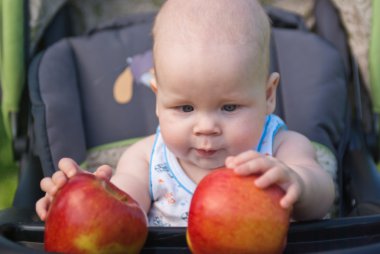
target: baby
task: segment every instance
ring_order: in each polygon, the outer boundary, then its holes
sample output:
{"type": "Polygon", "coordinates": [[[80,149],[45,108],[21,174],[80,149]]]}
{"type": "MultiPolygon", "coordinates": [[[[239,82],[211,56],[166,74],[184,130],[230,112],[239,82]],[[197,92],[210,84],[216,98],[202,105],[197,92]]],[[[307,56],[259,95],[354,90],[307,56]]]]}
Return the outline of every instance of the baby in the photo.
{"type": "MultiPolygon", "coordinates": [[[[156,112],[159,122],[156,134],[145,138],[133,145],[124,152],[113,175],[110,166],[100,166],[94,174],[110,179],[118,187],[132,196],[147,214],[150,226],[186,226],[188,211],[192,195],[198,183],[215,168],[226,166],[240,175],[259,174],[259,178],[253,183],[262,189],[274,184],[279,186],[286,192],[279,205],[292,210],[293,220],[304,220],[321,218],[329,211],[334,199],[334,187],[332,179],[316,162],[314,150],[309,140],[300,134],[287,130],[283,121],[273,114],[276,102],[276,89],[280,78],[278,73],[269,73],[269,56],[270,22],[260,4],[253,0],[182,0],[167,0],[158,14],[153,29],[154,44],[153,51],[155,74],[155,82],[151,85],[157,97],[156,112]]],[[[82,170],[72,159],[64,158],[59,163],[60,171],[41,181],[41,187],[47,194],[36,203],[36,211],[43,221],[46,217],[48,208],[58,189],[62,187],[68,179],[82,170]]]]}

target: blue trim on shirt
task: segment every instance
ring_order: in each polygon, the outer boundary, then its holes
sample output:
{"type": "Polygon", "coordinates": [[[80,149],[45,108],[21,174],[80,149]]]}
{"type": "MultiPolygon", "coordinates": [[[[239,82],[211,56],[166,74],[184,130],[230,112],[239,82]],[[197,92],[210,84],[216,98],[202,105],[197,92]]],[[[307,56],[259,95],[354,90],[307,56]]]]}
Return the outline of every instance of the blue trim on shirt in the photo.
{"type": "Polygon", "coordinates": [[[281,118],[280,118],[276,116],[275,116],[277,119],[277,124],[276,128],[273,132],[272,137],[272,146],[273,148],[274,139],[275,135],[282,129],[286,130],[288,129],[286,125],[281,118]]]}
{"type": "MultiPolygon", "coordinates": [[[[179,181],[175,173],[172,169],[167,156],[167,151],[168,149],[165,143],[164,146],[164,154],[166,162],[166,163],[168,166],[169,171],[171,172],[174,178],[180,186],[181,187],[187,192],[191,195],[193,195],[193,192],[191,191],[182,184],[181,181],[179,181]]],[[[184,172],[182,167],[181,166],[181,170],[184,172]]]]}
{"type": "Polygon", "coordinates": [[[263,130],[262,135],[261,137],[258,146],[257,144],[257,148],[256,151],[259,152],[260,152],[264,138],[265,138],[268,127],[269,124],[271,119],[271,115],[267,115],[266,118],[265,126],[264,127],[264,132],[263,130]]]}
{"type": "Polygon", "coordinates": [[[152,151],[151,152],[149,167],[149,192],[151,197],[151,201],[155,200],[154,199],[153,193],[152,172],[152,167],[153,167],[152,163],[153,157],[155,152],[158,139],[159,135],[160,129],[161,128],[157,127],[155,138],[152,151]]]}

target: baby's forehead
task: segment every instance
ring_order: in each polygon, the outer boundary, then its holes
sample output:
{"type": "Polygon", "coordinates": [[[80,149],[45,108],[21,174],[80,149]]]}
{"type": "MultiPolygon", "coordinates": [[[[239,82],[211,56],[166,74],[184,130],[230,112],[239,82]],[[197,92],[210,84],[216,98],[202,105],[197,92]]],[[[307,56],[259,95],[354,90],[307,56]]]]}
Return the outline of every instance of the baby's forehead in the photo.
{"type": "Polygon", "coordinates": [[[166,79],[176,80],[175,84],[181,84],[185,80],[189,79],[193,82],[196,77],[201,77],[200,80],[212,80],[216,78],[226,81],[227,79],[233,83],[243,82],[244,83],[257,84],[253,81],[261,81],[266,79],[268,70],[266,64],[263,64],[263,60],[261,56],[261,52],[251,50],[247,45],[208,45],[204,47],[191,45],[173,44],[165,44],[160,46],[155,55],[155,66],[156,76],[161,83],[166,79]]]}
{"type": "Polygon", "coordinates": [[[215,44],[240,44],[257,43],[260,48],[266,45],[262,41],[266,41],[269,36],[269,21],[260,4],[253,0],[206,0],[208,1],[200,0],[183,1],[175,0],[168,0],[164,5],[158,15],[155,24],[153,32],[155,43],[168,42],[177,42],[193,44],[197,43],[202,44],[208,43],[215,44]]]}

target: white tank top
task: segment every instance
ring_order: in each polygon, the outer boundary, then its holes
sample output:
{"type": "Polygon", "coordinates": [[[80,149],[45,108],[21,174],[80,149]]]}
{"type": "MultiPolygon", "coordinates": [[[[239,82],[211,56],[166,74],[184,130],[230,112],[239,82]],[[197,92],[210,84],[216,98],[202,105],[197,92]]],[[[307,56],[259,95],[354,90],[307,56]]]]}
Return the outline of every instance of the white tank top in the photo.
{"type": "MultiPolygon", "coordinates": [[[[188,213],[192,196],[196,187],[196,185],[185,173],[179,164],[178,160],[171,151],[169,151],[164,142],[159,128],[157,128],[156,136],[152,152],[149,171],[150,179],[150,192],[152,203],[148,216],[150,226],[187,226],[188,213]]],[[[280,129],[286,128],[284,122],[278,117],[274,115],[267,115],[265,124],[262,135],[256,150],[261,153],[272,155],[274,137],[280,129]]]]}

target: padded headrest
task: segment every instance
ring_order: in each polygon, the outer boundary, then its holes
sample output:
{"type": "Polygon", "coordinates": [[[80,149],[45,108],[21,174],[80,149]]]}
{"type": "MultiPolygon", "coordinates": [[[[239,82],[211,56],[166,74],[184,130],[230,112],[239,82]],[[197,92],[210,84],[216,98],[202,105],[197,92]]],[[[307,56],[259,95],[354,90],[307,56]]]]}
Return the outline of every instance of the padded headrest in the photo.
{"type": "Polygon", "coordinates": [[[103,29],[85,36],[63,39],[46,50],[34,61],[30,70],[30,79],[29,83],[35,126],[37,149],[40,155],[45,173],[50,173],[54,171],[60,158],[68,156],[75,159],[78,163],[84,160],[87,149],[107,143],[129,138],[143,136],[154,132],[157,126],[157,120],[155,114],[155,97],[150,88],[137,81],[133,80],[129,89],[133,94],[129,101],[120,101],[117,97],[119,92],[115,86],[119,78],[126,80],[128,77],[126,69],[130,66],[128,59],[137,54],[143,53],[152,47],[151,29],[154,14],[148,14],[137,17],[132,17],[123,21],[128,25],[115,29],[103,29]]]}

